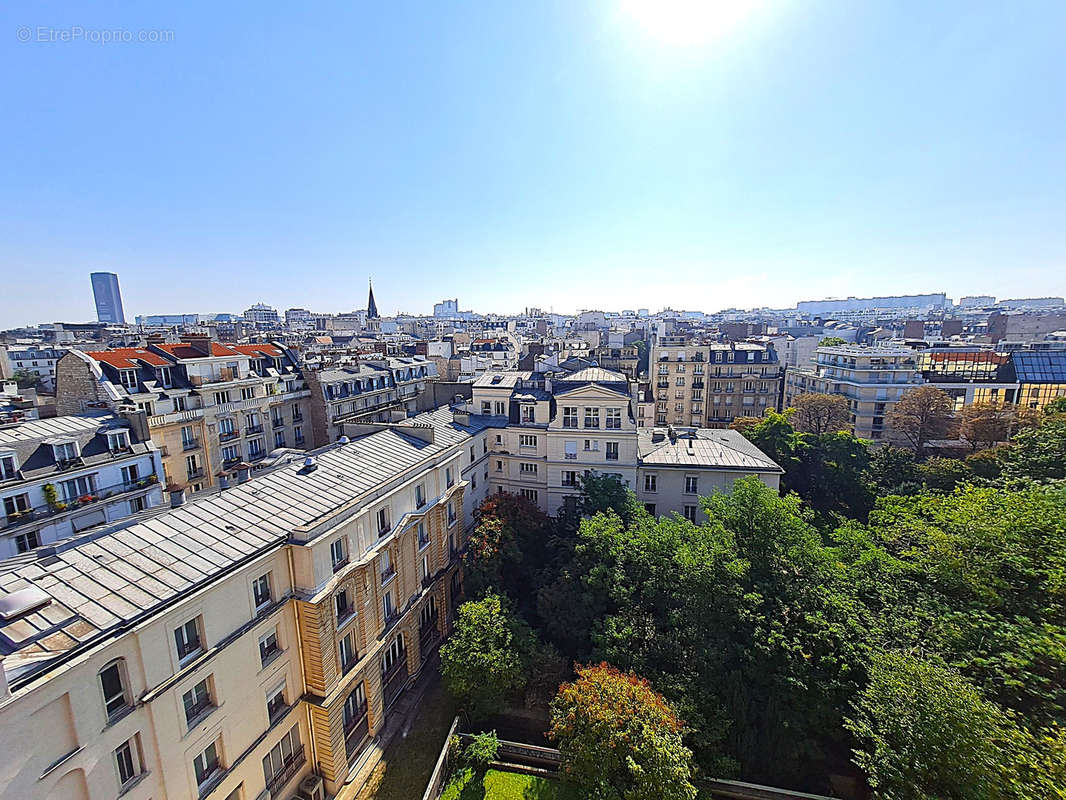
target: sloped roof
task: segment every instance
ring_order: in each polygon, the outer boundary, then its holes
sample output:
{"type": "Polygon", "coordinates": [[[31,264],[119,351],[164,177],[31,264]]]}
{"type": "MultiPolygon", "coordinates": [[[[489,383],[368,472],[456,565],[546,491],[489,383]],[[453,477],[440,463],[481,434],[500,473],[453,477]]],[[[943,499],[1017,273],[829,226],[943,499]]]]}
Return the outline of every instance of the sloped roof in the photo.
{"type": "MultiPolygon", "coordinates": [[[[186,343],[179,343],[175,344],[159,344],[155,346],[169,353],[179,359],[192,359],[205,358],[209,357],[192,346],[186,343]]],[[[241,353],[229,347],[216,342],[210,342],[210,357],[220,357],[241,355],[241,353]]]]}
{"type": "MultiPolygon", "coordinates": [[[[638,429],[638,456],[641,464],[645,466],[680,467],[701,469],[782,473],[783,469],[738,432],[726,429],[690,429],[679,433],[673,442],[668,434],[659,442],[652,441],[656,434],[655,429],[638,429]]],[[[666,434],[660,428],[658,434],[666,434]]]]}
{"type": "Polygon", "coordinates": [[[229,345],[231,349],[243,354],[255,357],[259,356],[276,357],[280,357],[284,355],[283,351],[279,348],[270,344],[250,344],[246,345],[229,345]]]}
{"type": "Polygon", "coordinates": [[[489,421],[472,415],[468,426],[455,423],[451,411],[446,407],[410,419],[403,424],[316,454],[317,469],[303,472],[300,461],[280,467],[245,483],[57,553],[54,558],[32,562],[0,576],[0,597],[34,586],[46,592],[52,603],[16,619],[0,622],[0,651],[9,654],[4,665],[10,679],[44,661],[51,661],[106,634],[110,629],[160,608],[163,603],[230,570],[240,559],[281,543],[298,526],[313,525],[343,505],[485,429],[489,421]],[[428,425],[435,429],[433,444],[402,432],[403,426],[428,425]]]}
{"type": "Polygon", "coordinates": [[[108,364],[119,369],[137,369],[142,365],[136,362],[143,362],[155,366],[164,366],[171,365],[169,361],[158,354],[142,348],[117,348],[104,351],[90,351],[85,354],[97,361],[108,364]]]}
{"type": "Polygon", "coordinates": [[[624,383],[628,383],[628,378],[623,374],[618,372],[597,367],[589,367],[562,377],[558,380],[570,383],[575,382],[614,383],[619,382],[624,383]]]}

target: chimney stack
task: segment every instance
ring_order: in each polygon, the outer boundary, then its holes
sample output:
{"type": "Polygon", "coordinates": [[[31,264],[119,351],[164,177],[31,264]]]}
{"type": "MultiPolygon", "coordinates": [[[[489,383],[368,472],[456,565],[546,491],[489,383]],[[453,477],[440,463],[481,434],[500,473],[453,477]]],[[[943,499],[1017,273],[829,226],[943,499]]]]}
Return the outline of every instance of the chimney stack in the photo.
{"type": "Polygon", "coordinates": [[[211,340],[209,334],[197,333],[186,333],[181,335],[181,341],[203,355],[210,356],[210,350],[211,340]]]}

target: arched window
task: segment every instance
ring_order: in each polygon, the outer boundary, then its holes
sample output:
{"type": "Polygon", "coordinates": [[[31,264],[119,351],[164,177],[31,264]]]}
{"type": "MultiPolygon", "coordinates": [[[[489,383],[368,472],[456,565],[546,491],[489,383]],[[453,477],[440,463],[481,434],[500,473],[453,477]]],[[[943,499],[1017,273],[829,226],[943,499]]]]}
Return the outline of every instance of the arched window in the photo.
{"type": "Polygon", "coordinates": [[[131,707],[131,697],[129,689],[128,677],[123,659],[116,659],[105,666],[99,673],[99,679],[104,701],[105,711],[109,719],[115,719],[131,707]]]}

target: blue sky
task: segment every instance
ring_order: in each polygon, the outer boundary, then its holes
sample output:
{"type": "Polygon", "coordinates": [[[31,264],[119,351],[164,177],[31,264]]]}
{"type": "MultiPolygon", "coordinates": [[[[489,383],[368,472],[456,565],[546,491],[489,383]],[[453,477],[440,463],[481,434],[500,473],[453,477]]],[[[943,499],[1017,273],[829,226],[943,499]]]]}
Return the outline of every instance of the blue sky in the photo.
{"type": "Polygon", "coordinates": [[[382,312],[427,312],[434,301],[458,295],[462,307],[510,312],[532,305],[563,311],[584,308],[779,306],[829,296],[945,291],[1015,297],[1066,293],[1066,3],[747,0],[749,11],[727,25],[704,5],[665,19],[659,8],[684,1],[568,0],[423,2],[260,4],[182,2],[163,4],[8,2],[0,10],[0,142],[5,156],[0,183],[0,325],[92,317],[89,271],[119,272],[128,314],[242,310],[255,301],[333,312],[363,307],[371,275],[382,312]],[[36,41],[77,26],[84,30],[172,30],[168,43],[36,41]]]}

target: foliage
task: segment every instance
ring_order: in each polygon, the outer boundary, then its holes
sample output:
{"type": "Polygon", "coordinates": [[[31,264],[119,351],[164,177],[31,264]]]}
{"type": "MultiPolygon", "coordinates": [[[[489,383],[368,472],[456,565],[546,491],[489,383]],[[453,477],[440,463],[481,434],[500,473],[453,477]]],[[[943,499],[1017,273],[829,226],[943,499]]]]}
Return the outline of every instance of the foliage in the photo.
{"type": "Polygon", "coordinates": [[[973,473],[967,464],[962,460],[949,458],[932,458],[919,466],[919,470],[926,488],[932,491],[947,492],[953,491],[959,484],[973,477],[973,473]]]}
{"type": "Polygon", "coordinates": [[[526,625],[511,614],[498,595],[490,594],[480,600],[463,603],[460,607],[455,632],[440,648],[443,677],[449,690],[474,717],[497,711],[515,691],[523,686],[526,673],[524,659],[533,648],[533,633],[526,625]]]}
{"type": "Polygon", "coordinates": [[[980,692],[958,673],[905,654],[881,652],[870,661],[868,685],[852,704],[853,712],[844,722],[860,744],[855,751],[855,763],[865,771],[877,796],[886,800],[924,800],[928,798],[958,798],[962,800],[989,800],[1011,796],[1010,784],[1017,769],[1015,753],[1020,733],[1005,712],[983,698],[980,692]]]}
{"type": "Polygon", "coordinates": [[[558,780],[494,769],[479,771],[467,768],[452,777],[441,796],[442,800],[587,800],[571,785],[558,780]]]}
{"type": "Polygon", "coordinates": [[[472,736],[469,742],[462,752],[462,758],[465,764],[475,767],[485,767],[491,762],[497,759],[500,743],[496,731],[492,731],[480,733],[472,736]]]}
{"type": "Polygon", "coordinates": [[[932,440],[946,438],[951,430],[954,406],[952,400],[945,392],[931,385],[923,385],[908,391],[891,407],[886,416],[887,421],[897,436],[911,448],[920,458],[927,443],[932,440]]]}
{"type": "Polygon", "coordinates": [[[11,379],[15,381],[18,389],[33,388],[39,388],[42,384],[42,378],[35,372],[25,368],[16,369],[12,374],[11,379]]]}
{"type": "Polygon", "coordinates": [[[1043,412],[1046,416],[1050,416],[1058,414],[1066,414],[1066,396],[1062,396],[1051,401],[1044,407],[1043,412]]]}
{"type": "Polygon", "coordinates": [[[818,393],[803,393],[794,398],[792,405],[795,411],[791,421],[797,431],[818,435],[849,430],[849,413],[847,400],[844,396],[818,393]]]}
{"type": "Polygon", "coordinates": [[[1019,432],[1013,439],[1009,447],[1003,448],[1001,456],[1002,476],[1005,480],[1044,480],[1066,478],[1066,415],[1049,415],[1039,426],[1019,432]]]}
{"type": "Polygon", "coordinates": [[[49,507],[54,509],[58,507],[59,504],[57,492],[55,485],[51,483],[47,483],[42,486],[42,493],[46,503],[49,507]]]}
{"type": "Polygon", "coordinates": [[[840,337],[832,336],[828,336],[822,338],[819,342],[819,347],[842,346],[849,344],[846,340],[840,337]]]}
{"type": "Polygon", "coordinates": [[[1001,460],[1001,446],[978,451],[966,457],[965,462],[976,478],[988,480],[999,477],[1002,471],[1001,460]]]}
{"type": "Polygon", "coordinates": [[[914,455],[909,449],[886,445],[875,451],[871,456],[867,469],[867,476],[874,491],[880,496],[891,494],[909,495],[921,490],[921,479],[914,455]]]}
{"type": "Polygon", "coordinates": [[[969,442],[973,451],[1007,441],[1020,429],[1037,424],[1038,419],[1031,409],[1020,408],[1014,405],[994,402],[980,402],[964,406],[959,415],[959,433],[961,438],[969,442]]]}
{"type": "Polygon", "coordinates": [[[562,754],[565,774],[580,785],[589,797],[617,800],[691,800],[697,796],[691,778],[691,753],[682,742],[683,724],[669,704],[642,678],[602,663],[597,666],[578,666],[576,680],[562,685],[551,707],[550,737],[557,743],[562,754]]]}
{"type": "Polygon", "coordinates": [[[635,494],[629,490],[616,478],[606,475],[601,475],[592,472],[580,478],[580,490],[579,510],[582,516],[592,516],[599,512],[613,511],[628,525],[634,518],[641,513],[643,506],[638,502],[635,494]]]}

